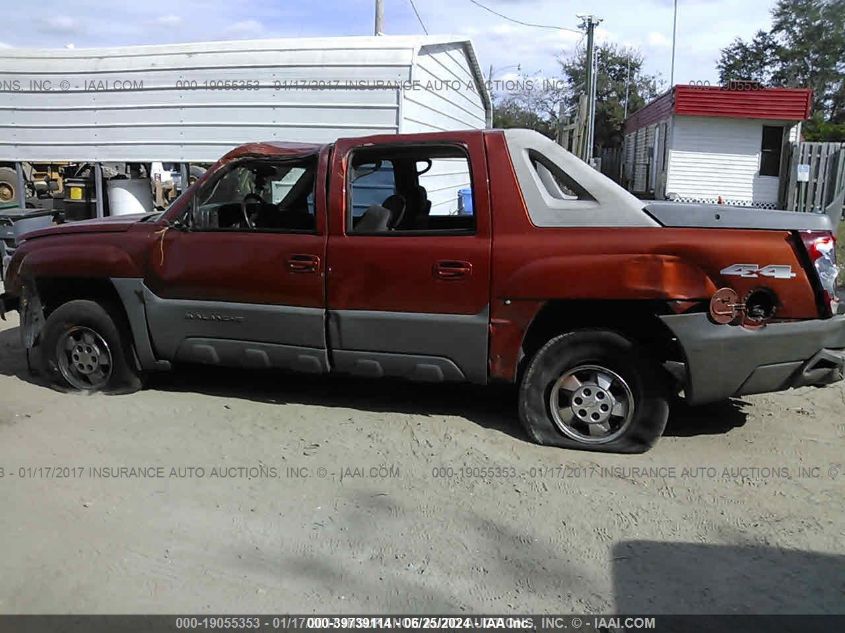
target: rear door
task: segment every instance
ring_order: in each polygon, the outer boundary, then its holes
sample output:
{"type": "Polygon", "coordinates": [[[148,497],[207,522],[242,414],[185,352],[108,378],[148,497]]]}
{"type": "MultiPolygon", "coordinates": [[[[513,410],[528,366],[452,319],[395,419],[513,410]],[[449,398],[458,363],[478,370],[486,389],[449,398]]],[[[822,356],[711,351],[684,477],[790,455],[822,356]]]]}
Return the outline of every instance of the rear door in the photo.
{"type": "Polygon", "coordinates": [[[334,366],[341,371],[368,376],[392,375],[427,381],[462,380],[486,383],[490,288],[491,228],[484,144],[479,132],[431,134],[411,144],[396,142],[396,137],[339,140],[332,158],[329,210],[328,279],[329,336],[334,366]]]}
{"type": "Polygon", "coordinates": [[[186,230],[170,229],[161,237],[151,257],[145,282],[145,302],[151,337],[160,358],[228,365],[290,368],[302,371],[323,372],[328,370],[325,330],[325,250],[326,246],[325,189],[315,184],[324,181],[328,149],[321,156],[273,157],[247,157],[232,162],[200,187],[184,220],[190,227],[186,230]]]}

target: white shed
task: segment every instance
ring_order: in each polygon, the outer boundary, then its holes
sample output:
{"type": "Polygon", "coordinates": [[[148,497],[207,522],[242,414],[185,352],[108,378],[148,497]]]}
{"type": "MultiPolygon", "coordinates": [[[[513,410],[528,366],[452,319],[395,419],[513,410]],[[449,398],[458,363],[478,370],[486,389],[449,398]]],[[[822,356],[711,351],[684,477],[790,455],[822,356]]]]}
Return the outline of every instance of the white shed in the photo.
{"type": "Polygon", "coordinates": [[[491,101],[470,40],[448,37],[381,36],[240,41],[93,49],[0,49],[0,161],[153,162],[212,162],[236,145],[254,141],[330,142],[340,137],[489,127],[492,116],[491,101]]]}
{"type": "Polygon", "coordinates": [[[626,187],[637,195],[659,199],[669,197],[685,202],[722,203],[731,205],[774,208],[781,205],[780,196],[787,168],[785,159],[789,142],[795,139],[797,125],[809,116],[812,95],[809,89],[763,87],[746,81],[721,87],[676,86],[631,115],[625,122],[625,154],[623,180],[626,187]]]}

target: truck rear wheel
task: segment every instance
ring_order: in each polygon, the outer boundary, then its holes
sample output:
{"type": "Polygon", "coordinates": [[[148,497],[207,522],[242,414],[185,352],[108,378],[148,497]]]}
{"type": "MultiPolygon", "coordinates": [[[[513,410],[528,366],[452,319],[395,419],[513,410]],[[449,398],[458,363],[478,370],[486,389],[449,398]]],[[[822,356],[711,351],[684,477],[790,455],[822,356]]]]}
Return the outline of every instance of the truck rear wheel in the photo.
{"type": "Polygon", "coordinates": [[[668,392],[659,367],[633,342],[617,333],[604,330],[583,330],[556,336],[540,349],[530,362],[519,389],[519,409],[521,421],[530,437],[539,444],[608,452],[637,453],[647,451],[663,433],[668,417],[668,392]]]}
{"type": "Polygon", "coordinates": [[[133,367],[133,356],[128,336],[104,307],[96,302],[88,300],[75,300],[66,303],[55,309],[46,320],[40,345],[42,366],[51,380],[59,386],[86,392],[128,393],[138,390],[142,385],[139,374],[133,367]]]}

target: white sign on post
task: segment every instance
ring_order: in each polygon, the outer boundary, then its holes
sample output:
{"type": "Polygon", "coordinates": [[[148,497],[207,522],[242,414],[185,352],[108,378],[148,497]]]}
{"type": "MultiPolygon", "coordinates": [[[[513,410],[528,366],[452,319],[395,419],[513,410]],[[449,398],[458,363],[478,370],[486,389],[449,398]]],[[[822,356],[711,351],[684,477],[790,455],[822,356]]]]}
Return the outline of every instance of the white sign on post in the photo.
{"type": "Polygon", "coordinates": [[[810,164],[798,164],[797,169],[796,182],[809,182],[810,178],[810,164]]]}

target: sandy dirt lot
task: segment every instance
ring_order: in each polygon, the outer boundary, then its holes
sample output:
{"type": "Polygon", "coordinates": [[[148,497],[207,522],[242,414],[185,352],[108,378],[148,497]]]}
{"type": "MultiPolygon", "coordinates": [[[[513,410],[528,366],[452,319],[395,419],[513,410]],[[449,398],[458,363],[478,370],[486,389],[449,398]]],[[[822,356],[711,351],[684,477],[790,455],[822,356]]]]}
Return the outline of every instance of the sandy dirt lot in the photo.
{"type": "Polygon", "coordinates": [[[667,434],[653,451],[641,456],[602,455],[532,446],[516,423],[513,389],[446,387],[187,368],[154,378],[146,390],[129,396],[88,396],[58,393],[28,375],[14,316],[0,329],[0,558],[0,612],[90,613],[271,612],[454,612],[845,613],[845,414],[844,386],[755,397],[696,410],[680,408],[673,413],[667,434]]]}

